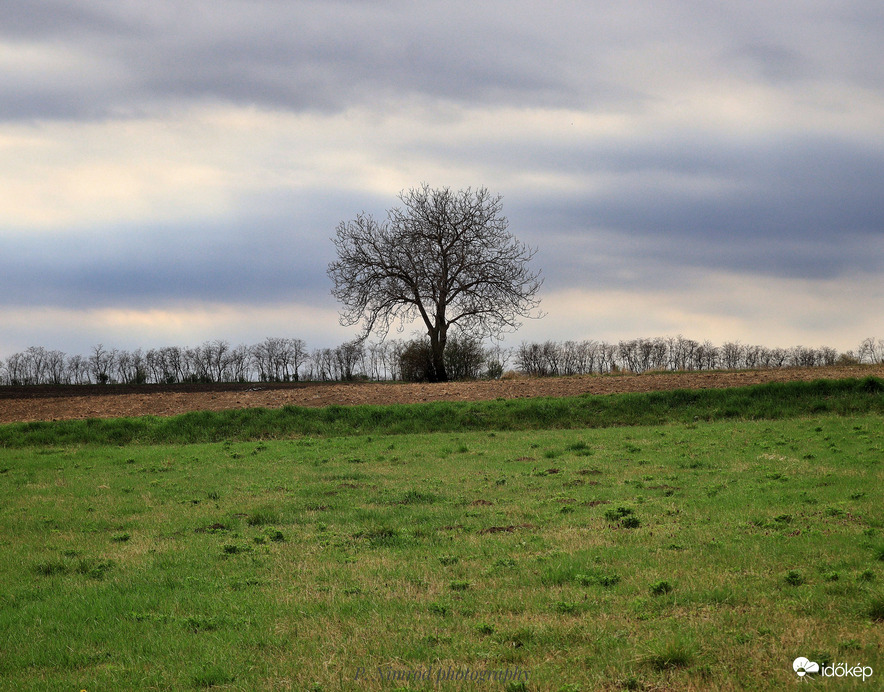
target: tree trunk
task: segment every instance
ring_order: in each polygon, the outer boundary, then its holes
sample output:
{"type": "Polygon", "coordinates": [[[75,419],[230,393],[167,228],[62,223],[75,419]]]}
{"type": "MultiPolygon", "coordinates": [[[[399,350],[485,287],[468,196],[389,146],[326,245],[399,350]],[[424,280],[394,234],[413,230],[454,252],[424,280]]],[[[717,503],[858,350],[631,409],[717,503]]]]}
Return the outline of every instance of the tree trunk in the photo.
{"type": "Polygon", "coordinates": [[[446,337],[441,335],[437,332],[429,332],[430,342],[432,366],[432,370],[429,374],[430,381],[435,382],[447,382],[448,378],[445,366],[444,357],[444,352],[446,341],[446,337]]]}

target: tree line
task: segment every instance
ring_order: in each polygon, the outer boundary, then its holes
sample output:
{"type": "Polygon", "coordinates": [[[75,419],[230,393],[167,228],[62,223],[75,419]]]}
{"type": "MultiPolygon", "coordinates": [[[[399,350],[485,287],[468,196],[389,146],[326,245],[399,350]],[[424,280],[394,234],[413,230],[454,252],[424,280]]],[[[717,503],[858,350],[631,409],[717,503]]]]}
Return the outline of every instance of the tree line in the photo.
{"type": "MultiPolygon", "coordinates": [[[[360,379],[383,380],[422,380],[426,371],[420,361],[423,341],[385,340],[371,344],[357,338],[333,348],[309,349],[303,339],[270,337],[257,344],[233,346],[226,340],[207,341],[195,347],[168,346],[145,351],[107,348],[102,344],[95,345],[88,354],[69,354],[35,345],[0,361],[0,384],[11,385],[150,384],[249,382],[347,381],[360,379]]],[[[456,379],[474,379],[488,375],[488,364],[503,354],[502,349],[486,349],[478,340],[467,337],[453,337],[447,358],[448,366],[456,379]]],[[[501,363],[490,374],[499,376],[502,371],[501,363]]]]}
{"type": "MultiPolygon", "coordinates": [[[[433,353],[428,339],[367,341],[357,338],[333,348],[309,349],[302,339],[269,337],[257,344],[233,346],[225,340],[207,341],[193,348],[175,346],[131,351],[95,345],[87,355],[70,355],[35,345],[0,361],[0,383],[7,385],[41,385],[255,382],[386,380],[424,381],[432,379],[433,353]]],[[[884,363],[884,339],[866,338],[856,349],[840,353],[830,346],[774,348],[730,342],[716,345],[679,336],[635,339],[613,343],[592,340],[528,343],[509,349],[484,344],[480,339],[466,335],[450,336],[445,353],[445,366],[450,379],[500,378],[512,366],[516,372],[535,377],[621,372],[682,371],[825,366],[829,365],[884,363]]]]}
{"type": "Polygon", "coordinates": [[[641,338],[611,343],[593,340],[535,343],[523,343],[514,354],[516,368],[523,373],[535,376],[553,376],[624,371],[639,373],[651,371],[690,371],[724,369],[743,369],[829,366],[839,364],[884,363],[884,339],[866,338],[856,350],[839,353],[836,349],[826,346],[814,348],[801,346],[786,348],[773,348],[730,341],[718,346],[708,341],[701,342],[678,335],[674,337],[641,338]]]}

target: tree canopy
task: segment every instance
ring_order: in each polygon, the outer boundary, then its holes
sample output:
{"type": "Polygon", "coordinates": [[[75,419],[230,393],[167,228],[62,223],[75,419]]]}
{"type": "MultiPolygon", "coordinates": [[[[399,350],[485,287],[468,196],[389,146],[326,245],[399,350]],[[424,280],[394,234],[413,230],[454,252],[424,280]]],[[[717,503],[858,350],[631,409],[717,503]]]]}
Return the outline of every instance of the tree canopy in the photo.
{"type": "Polygon", "coordinates": [[[343,305],[341,323],[348,326],[363,322],[365,334],[373,332],[385,335],[397,320],[401,325],[419,318],[427,330],[432,356],[432,379],[442,381],[448,379],[443,358],[449,330],[456,327],[476,337],[496,336],[519,327],[523,318],[532,317],[539,304],[537,294],[542,282],[539,271],[532,271],[528,266],[536,252],[507,232],[508,222],[502,211],[501,196],[493,196],[485,187],[454,192],[448,188],[434,189],[425,184],[399,194],[400,205],[389,210],[383,223],[364,213],[338,225],[334,240],[338,258],[328,266],[328,274],[334,283],[333,294],[343,305]]]}

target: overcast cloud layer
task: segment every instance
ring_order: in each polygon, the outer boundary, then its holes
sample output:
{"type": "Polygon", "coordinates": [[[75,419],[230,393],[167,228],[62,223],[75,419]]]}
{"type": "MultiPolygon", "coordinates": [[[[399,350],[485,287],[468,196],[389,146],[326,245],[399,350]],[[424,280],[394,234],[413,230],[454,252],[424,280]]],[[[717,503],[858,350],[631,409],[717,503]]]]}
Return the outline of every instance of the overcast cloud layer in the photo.
{"type": "Polygon", "coordinates": [[[334,226],[363,210],[382,216],[401,190],[419,185],[488,188],[503,195],[510,230],[539,250],[536,261],[546,277],[542,296],[547,318],[529,323],[510,340],[597,338],[612,340],[668,334],[778,346],[828,344],[845,351],[867,336],[884,336],[884,73],[884,6],[873,0],[750,2],[436,2],[224,0],[138,3],[118,0],[0,0],[0,357],[34,344],[78,353],[99,342],[125,348],[192,343],[217,338],[254,343],[270,335],[302,337],[312,346],[333,345],[353,335],[339,326],[325,267],[332,258],[334,226]]]}

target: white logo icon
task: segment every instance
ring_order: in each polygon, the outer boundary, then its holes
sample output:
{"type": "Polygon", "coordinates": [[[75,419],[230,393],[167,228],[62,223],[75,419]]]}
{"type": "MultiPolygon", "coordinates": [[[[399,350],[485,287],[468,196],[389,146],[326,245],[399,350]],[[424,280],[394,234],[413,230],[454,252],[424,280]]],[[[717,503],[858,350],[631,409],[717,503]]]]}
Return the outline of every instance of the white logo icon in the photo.
{"type": "Polygon", "coordinates": [[[809,673],[819,673],[820,667],[818,663],[810,661],[804,657],[797,657],[793,663],[793,669],[798,675],[802,677],[809,673]]]}

